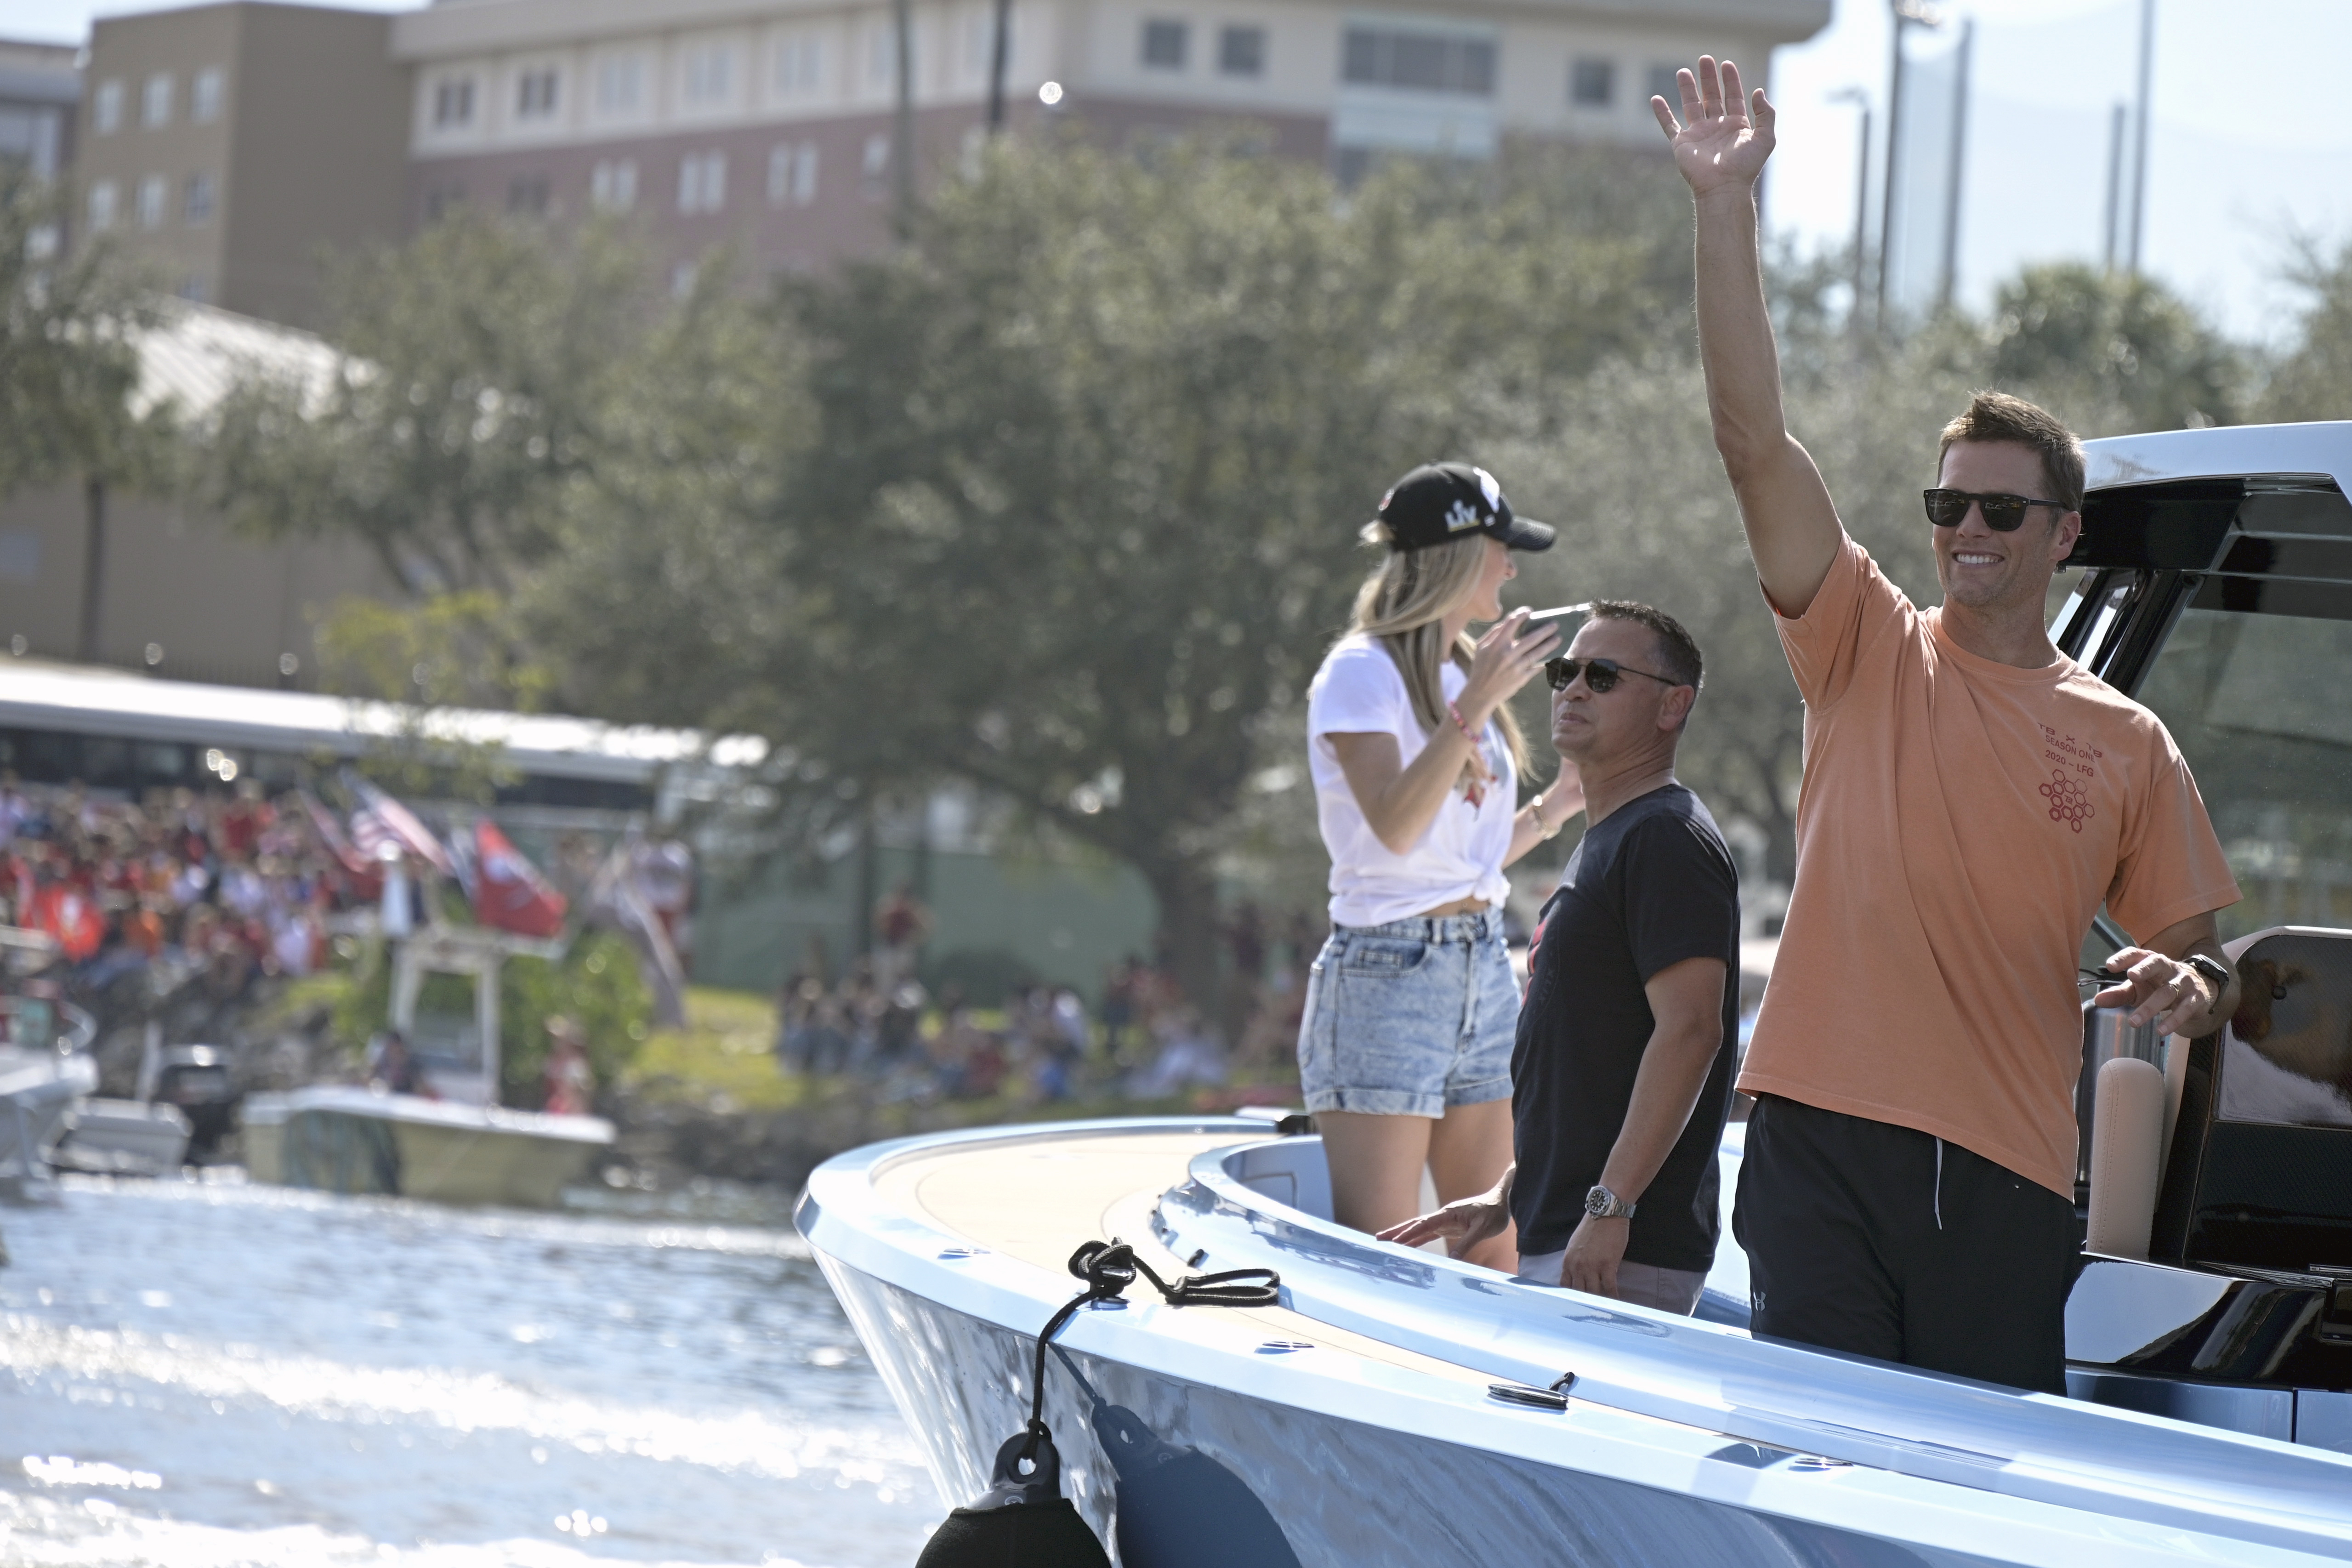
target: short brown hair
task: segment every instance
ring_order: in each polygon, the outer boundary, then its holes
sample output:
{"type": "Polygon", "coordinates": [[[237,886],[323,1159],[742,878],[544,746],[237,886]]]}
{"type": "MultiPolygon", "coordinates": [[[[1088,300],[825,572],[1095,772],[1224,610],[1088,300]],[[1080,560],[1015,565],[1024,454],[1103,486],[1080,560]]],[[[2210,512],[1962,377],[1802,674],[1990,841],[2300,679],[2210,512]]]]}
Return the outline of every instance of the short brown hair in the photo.
{"type": "Polygon", "coordinates": [[[1952,445],[1961,442],[2011,442],[2032,447],[2040,457],[2050,490],[2047,499],[2063,502],[2069,510],[2079,510],[2084,489],[2085,462],[2081,442],[2056,416],[2031,402],[1999,391],[1978,391],[1967,408],[1941,430],[1937,470],[1952,445]]]}
{"type": "Polygon", "coordinates": [[[1652,633],[1662,671],[1678,683],[1698,689],[1703,683],[1703,659],[1696,643],[1685,627],[1670,615],[1640,602],[1601,600],[1592,604],[1589,614],[1592,620],[1616,620],[1640,624],[1652,633]]]}

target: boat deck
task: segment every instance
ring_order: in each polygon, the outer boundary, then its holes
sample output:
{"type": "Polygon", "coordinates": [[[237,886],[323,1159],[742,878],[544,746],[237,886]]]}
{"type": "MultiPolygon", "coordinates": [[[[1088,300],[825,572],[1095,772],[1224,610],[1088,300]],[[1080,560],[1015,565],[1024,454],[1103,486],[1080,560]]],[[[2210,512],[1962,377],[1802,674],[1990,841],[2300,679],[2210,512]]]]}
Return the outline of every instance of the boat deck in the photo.
{"type": "MultiPolygon", "coordinates": [[[[1078,1245],[1089,1239],[1123,1240],[1160,1277],[1171,1280],[1191,1269],[1155,1238],[1150,1214],[1161,1194],[1183,1182],[1194,1157],[1237,1142],[1232,1130],[1181,1132],[1123,1133],[939,1149],[896,1159],[878,1174],[874,1187],[880,1201],[977,1247],[1029,1263],[1066,1280],[1067,1258],[1078,1245]]],[[[1203,1316],[1202,1331],[1244,1352],[1271,1340],[1301,1342],[1442,1380],[1486,1387],[1495,1374],[1386,1343],[1283,1308],[1223,1309],[1203,1316]]],[[[1150,1282],[1140,1280],[1130,1294],[1149,1300],[1150,1282]]]]}

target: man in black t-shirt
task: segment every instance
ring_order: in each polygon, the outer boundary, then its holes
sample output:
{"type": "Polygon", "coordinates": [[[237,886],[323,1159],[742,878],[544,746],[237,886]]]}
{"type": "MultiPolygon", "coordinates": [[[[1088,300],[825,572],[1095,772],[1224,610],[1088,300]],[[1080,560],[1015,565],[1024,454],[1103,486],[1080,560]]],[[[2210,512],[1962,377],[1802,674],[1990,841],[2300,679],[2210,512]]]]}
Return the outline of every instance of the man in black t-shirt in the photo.
{"type": "Polygon", "coordinates": [[[1516,1163],[1494,1190],[1383,1232],[1382,1238],[1416,1246],[1442,1237],[1455,1254],[1517,1220],[1521,1277],[1685,1313],[1695,1310],[1719,1232],[1717,1150],[1729,1107],[1736,1028],[1738,905],[1736,864],[1705,805],[1673,777],[1675,749],[1701,682],[1699,649],[1675,619],[1643,604],[1598,603],[1564,657],[1549,661],[1555,747],[1581,780],[1589,826],[1538,926],[1513,1064],[1516,1163]]]}

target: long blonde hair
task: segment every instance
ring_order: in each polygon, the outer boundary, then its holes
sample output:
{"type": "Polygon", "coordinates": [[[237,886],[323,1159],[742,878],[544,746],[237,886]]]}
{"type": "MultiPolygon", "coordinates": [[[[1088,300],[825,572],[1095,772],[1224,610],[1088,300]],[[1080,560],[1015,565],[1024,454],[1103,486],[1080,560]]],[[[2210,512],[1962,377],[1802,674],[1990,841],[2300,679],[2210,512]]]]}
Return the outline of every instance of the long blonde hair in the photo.
{"type": "MultiPolygon", "coordinates": [[[[1402,677],[1415,715],[1427,733],[1451,722],[1443,691],[1442,662],[1448,658],[1467,675],[1475,646],[1466,632],[1457,635],[1449,649],[1444,643],[1442,622],[1475,591],[1485,561],[1486,535],[1477,533],[1418,550],[1389,552],[1381,566],[1365,580],[1356,598],[1349,631],[1374,637],[1387,649],[1402,677]]],[[[1524,776],[1528,764],[1525,737],[1507,702],[1496,708],[1494,718],[1516,769],[1524,776]]],[[[1375,522],[1365,529],[1366,542],[1386,547],[1385,528],[1375,522]]],[[[1465,762],[1463,778],[1472,777],[1471,766],[1465,762]]]]}

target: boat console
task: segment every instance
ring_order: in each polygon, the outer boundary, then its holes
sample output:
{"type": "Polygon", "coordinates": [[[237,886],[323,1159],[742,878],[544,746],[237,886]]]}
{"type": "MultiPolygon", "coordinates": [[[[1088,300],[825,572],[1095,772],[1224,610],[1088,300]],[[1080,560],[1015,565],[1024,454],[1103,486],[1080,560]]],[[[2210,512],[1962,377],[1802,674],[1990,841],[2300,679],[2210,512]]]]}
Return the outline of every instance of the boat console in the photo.
{"type": "Polygon", "coordinates": [[[2090,1252],[2068,1303],[2069,1383],[2078,1396],[2316,1446],[2352,1449],[2352,931],[2286,927],[2254,933],[2228,945],[2239,973],[2242,1005],[2219,1034],[2169,1043],[2165,1071],[2173,1108],[2144,1258],[2090,1252]]]}

